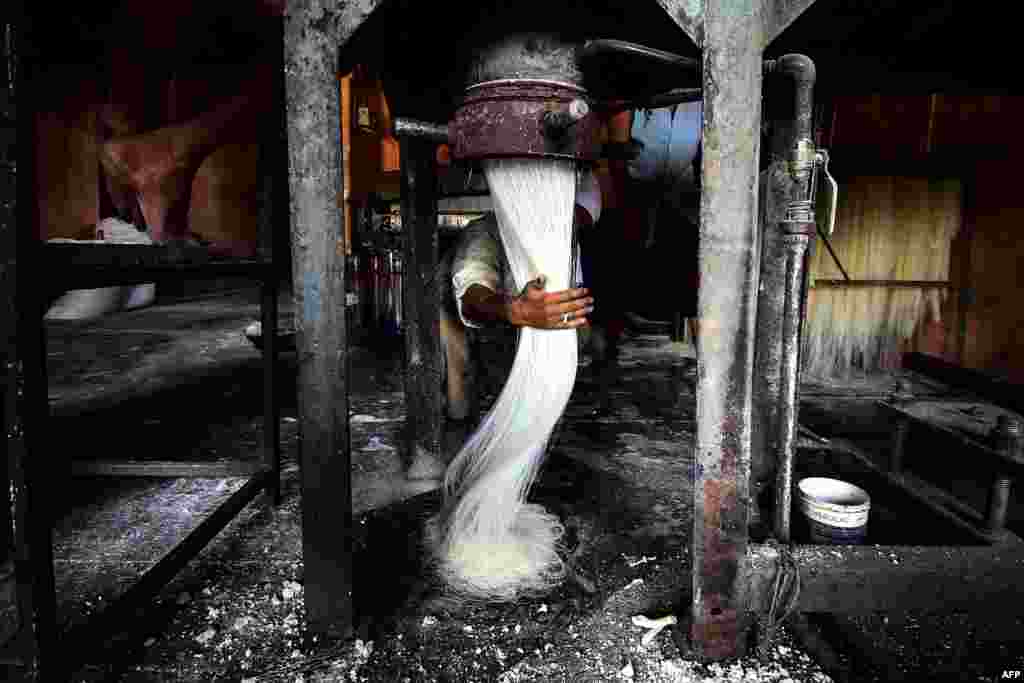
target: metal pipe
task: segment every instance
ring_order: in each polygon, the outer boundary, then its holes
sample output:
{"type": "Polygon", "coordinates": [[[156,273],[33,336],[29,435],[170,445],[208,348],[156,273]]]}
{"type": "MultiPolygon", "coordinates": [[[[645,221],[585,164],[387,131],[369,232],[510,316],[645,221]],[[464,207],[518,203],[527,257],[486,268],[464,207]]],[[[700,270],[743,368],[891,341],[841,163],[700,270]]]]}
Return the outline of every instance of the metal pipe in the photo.
{"type": "Polygon", "coordinates": [[[790,150],[790,169],[796,179],[804,181],[808,180],[815,161],[814,148],[812,136],[813,102],[813,90],[816,79],[816,71],[814,63],[809,57],[799,54],[787,54],[775,60],[773,70],[776,74],[787,77],[793,81],[795,89],[794,98],[794,120],[793,135],[794,143],[790,150]]]}
{"type": "Polygon", "coordinates": [[[393,129],[395,137],[411,137],[424,139],[439,144],[448,144],[450,140],[450,133],[448,124],[437,124],[404,117],[394,118],[393,129]]]}
{"type": "Polygon", "coordinates": [[[597,104],[594,109],[605,115],[612,115],[626,110],[663,108],[685,103],[700,101],[703,96],[701,88],[678,88],[647,98],[626,101],[597,104]]]}
{"type": "Polygon", "coordinates": [[[782,324],[778,329],[779,339],[772,342],[778,345],[778,408],[775,443],[777,456],[775,486],[774,532],[779,541],[788,543],[792,539],[790,526],[792,474],[799,409],[798,402],[800,367],[800,340],[804,305],[806,256],[810,238],[816,231],[813,206],[814,192],[812,172],[815,161],[814,145],[811,140],[812,100],[815,72],[813,62],[803,55],[787,55],[773,62],[772,72],[795,80],[794,121],[789,152],[788,171],[797,185],[786,207],[785,219],[778,224],[781,236],[784,265],[782,288],[782,324]]]}
{"type": "Polygon", "coordinates": [[[897,422],[893,434],[890,449],[889,469],[894,473],[902,473],[907,440],[910,428],[910,421],[906,419],[902,419],[897,422]]]}
{"type": "Polygon", "coordinates": [[[698,74],[701,70],[703,60],[691,58],[625,41],[610,39],[587,40],[578,52],[580,61],[588,61],[592,59],[607,56],[619,60],[628,60],[639,63],[646,62],[656,66],[677,70],[682,74],[698,74]]]}
{"type": "Polygon", "coordinates": [[[776,490],[774,516],[774,533],[780,542],[787,543],[791,542],[791,503],[793,462],[797,429],[798,411],[796,400],[799,377],[799,332],[801,301],[801,289],[803,281],[803,264],[810,237],[806,231],[785,235],[784,242],[787,252],[785,290],[785,302],[783,316],[781,370],[779,426],[778,453],[779,460],[776,478],[776,490]]]}
{"type": "MultiPolygon", "coordinates": [[[[988,530],[993,534],[1001,533],[1004,529],[1009,506],[1012,481],[1009,475],[1004,471],[999,470],[994,478],[990,491],[987,509],[986,522],[988,530]]],[[[993,435],[997,448],[1008,458],[1013,459],[1019,454],[1024,443],[1022,436],[1022,425],[1018,419],[1002,414],[998,419],[993,435]]]]}
{"type": "MultiPolygon", "coordinates": [[[[893,434],[891,445],[889,467],[892,472],[899,473],[903,470],[903,466],[907,440],[911,425],[910,420],[904,417],[898,419],[893,434]]],[[[900,379],[890,398],[890,402],[896,405],[906,404],[914,398],[908,380],[900,379]]]]}

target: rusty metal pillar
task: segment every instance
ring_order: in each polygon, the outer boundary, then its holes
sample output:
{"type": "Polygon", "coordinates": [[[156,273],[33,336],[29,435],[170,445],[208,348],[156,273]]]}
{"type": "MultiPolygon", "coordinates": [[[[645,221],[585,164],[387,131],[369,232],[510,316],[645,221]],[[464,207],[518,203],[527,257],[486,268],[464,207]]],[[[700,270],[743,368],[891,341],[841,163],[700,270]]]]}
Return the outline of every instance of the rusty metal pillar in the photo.
{"type": "Polygon", "coordinates": [[[758,167],[761,123],[762,53],[766,45],[810,5],[814,0],[739,0],[727,3],[709,2],[692,4],[684,13],[672,12],[691,36],[697,38],[703,52],[704,131],[703,136],[699,314],[700,318],[697,400],[697,474],[694,486],[693,589],[691,646],[701,659],[727,659],[745,654],[752,611],[747,562],[750,491],[754,344],[760,252],[758,228],[758,167]]]}
{"type": "Polygon", "coordinates": [[[407,456],[412,463],[424,456],[440,457],[442,418],[441,386],[440,291],[437,275],[438,261],[437,212],[435,153],[437,144],[427,139],[403,136],[400,143],[401,165],[401,191],[404,250],[402,281],[403,320],[406,358],[405,379],[407,420],[406,430],[407,456]]]}
{"type": "Polygon", "coordinates": [[[763,29],[759,2],[706,3],[703,20],[703,76],[704,110],[700,247],[699,344],[697,399],[697,475],[694,488],[693,591],[691,638],[695,653],[704,660],[737,657],[745,652],[749,618],[749,597],[744,589],[748,538],[752,374],[759,257],[757,228],[758,158],[760,141],[763,29]]]}
{"type": "Polygon", "coordinates": [[[352,520],[350,452],[348,413],[348,357],[345,318],[345,257],[342,214],[337,203],[342,193],[342,164],[340,132],[340,94],[337,81],[338,52],[345,18],[329,0],[288,3],[284,41],[293,277],[298,364],[298,393],[305,597],[308,631],[314,635],[347,637],[352,631],[352,520]]]}

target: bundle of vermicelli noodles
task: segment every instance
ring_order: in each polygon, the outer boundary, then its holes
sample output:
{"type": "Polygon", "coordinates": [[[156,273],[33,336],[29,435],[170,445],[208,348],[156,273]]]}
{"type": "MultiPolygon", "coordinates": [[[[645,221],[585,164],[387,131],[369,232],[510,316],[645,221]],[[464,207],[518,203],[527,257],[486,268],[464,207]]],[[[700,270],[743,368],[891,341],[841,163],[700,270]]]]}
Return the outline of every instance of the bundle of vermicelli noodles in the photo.
{"type": "MultiPolygon", "coordinates": [[[[576,376],[577,342],[575,329],[542,330],[522,327],[516,355],[508,380],[493,407],[450,465],[445,476],[445,502],[439,515],[431,521],[428,537],[438,570],[449,586],[470,597],[501,601],[549,589],[561,581],[565,568],[557,550],[563,529],[558,519],[536,504],[526,504],[526,497],[545,456],[548,440],[569,399],[576,376]]],[[[502,241],[516,282],[520,285],[544,274],[548,292],[569,288],[576,169],[573,162],[545,159],[502,159],[486,161],[484,165],[502,241]]]]}
{"type": "MultiPolygon", "coordinates": [[[[950,275],[952,243],[960,224],[961,187],[958,180],[880,176],[852,177],[845,185],[839,199],[838,228],[831,241],[838,258],[853,280],[947,281],[950,275]]],[[[925,321],[939,321],[947,290],[941,287],[848,287],[810,288],[802,351],[805,373],[822,378],[847,376],[854,370],[866,372],[889,371],[899,352],[925,321]]],[[[842,275],[829,252],[819,246],[810,262],[812,282],[816,279],[838,279],[842,275]]]]}

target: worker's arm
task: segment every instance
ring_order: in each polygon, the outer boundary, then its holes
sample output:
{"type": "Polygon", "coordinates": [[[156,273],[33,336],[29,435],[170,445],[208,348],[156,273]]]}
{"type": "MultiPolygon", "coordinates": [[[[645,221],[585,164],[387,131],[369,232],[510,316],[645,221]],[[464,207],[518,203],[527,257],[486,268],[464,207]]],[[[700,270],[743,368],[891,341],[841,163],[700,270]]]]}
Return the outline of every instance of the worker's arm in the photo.
{"type": "Polygon", "coordinates": [[[502,322],[517,326],[533,327],[540,329],[556,329],[577,328],[589,324],[586,317],[593,309],[593,301],[587,289],[580,288],[551,292],[544,291],[544,278],[540,277],[529,283],[520,296],[510,297],[498,293],[483,285],[473,284],[466,291],[461,300],[461,308],[463,316],[475,323],[502,322]]]}

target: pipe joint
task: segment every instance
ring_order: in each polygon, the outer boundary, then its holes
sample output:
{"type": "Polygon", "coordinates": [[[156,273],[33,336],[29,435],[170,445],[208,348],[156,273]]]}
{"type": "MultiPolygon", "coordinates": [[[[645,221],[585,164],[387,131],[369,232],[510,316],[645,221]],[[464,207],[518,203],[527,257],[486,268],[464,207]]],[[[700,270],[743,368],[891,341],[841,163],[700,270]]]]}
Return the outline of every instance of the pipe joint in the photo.
{"type": "Polygon", "coordinates": [[[814,62],[808,56],[800,54],[788,54],[766,63],[771,65],[769,72],[790,77],[799,85],[808,85],[813,86],[816,80],[816,68],[814,62]]]}
{"type": "Polygon", "coordinates": [[[395,137],[414,137],[428,140],[440,144],[449,144],[450,136],[449,125],[439,124],[412,119],[399,117],[394,120],[393,128],[395,137]]]}

